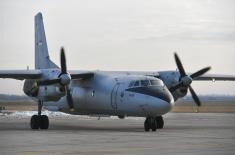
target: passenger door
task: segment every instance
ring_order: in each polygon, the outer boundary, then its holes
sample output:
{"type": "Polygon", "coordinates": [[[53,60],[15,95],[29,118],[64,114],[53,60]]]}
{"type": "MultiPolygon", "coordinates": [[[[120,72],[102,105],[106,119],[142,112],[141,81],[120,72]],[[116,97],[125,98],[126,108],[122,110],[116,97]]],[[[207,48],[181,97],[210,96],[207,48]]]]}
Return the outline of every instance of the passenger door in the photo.
{"type": "Polygon", "coordinates": [[[114,86],[111,92],[111,106],[115,112],[116,114],[118,111],[118,109],[120,105],[124,102],[124,97],[123,99],[124,95],[124,91],[123,88],[124,84],[119,82],[117,82],[114,86]]]}

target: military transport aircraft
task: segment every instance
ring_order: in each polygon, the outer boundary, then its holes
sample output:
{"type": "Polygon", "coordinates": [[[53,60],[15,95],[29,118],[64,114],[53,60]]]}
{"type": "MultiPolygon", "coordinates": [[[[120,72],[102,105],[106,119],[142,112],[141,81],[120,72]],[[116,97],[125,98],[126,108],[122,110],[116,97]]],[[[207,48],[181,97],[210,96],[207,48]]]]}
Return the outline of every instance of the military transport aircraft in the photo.
{"type": "Polygon", "coordinates": [[[197,80],[224,80],[235,81],[235,76],[229,75],[220,75],[204,74],[211,69],[208,66],[192,74],[187,74],[176,52],[174,55],[178,71],[143,72],[125,71],[73,71],[67,70],[66,63],[65,53],[63,48],[61,48],[60,57],[60,67],[51,61],[49,56],[43,23],[42,14],[38,13],[35,17],[35,70],[0,70],[0,78],[10,78],[20,80],[25,80],[23,90],[25,94],[31,97],[38,102],[38,114],[31,117],[30,125],[32,129],[48,129],[49,125],[49,120],[47,116],[41,114],[42,108],[43,107],[49,110],[57,111],[77,115],[114,115],[123,118],[127,116],[146,117],[144,124],[145,131],[160,129],[164,127],[164,121],[162,116],[170,111],[174,105],[174,102],[178,99],[185,96],[189,90],[196,104],[200,107],[201,103],[191,85],[192,81],[197,80]]]}

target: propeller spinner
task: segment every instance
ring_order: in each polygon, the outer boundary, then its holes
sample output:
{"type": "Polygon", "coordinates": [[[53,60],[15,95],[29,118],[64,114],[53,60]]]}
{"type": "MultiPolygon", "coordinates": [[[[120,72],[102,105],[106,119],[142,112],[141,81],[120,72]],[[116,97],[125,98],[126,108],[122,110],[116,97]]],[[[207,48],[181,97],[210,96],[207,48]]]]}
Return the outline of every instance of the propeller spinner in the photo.
{"type": "Polygon", "coordinates": [[[192,81],[198,77],[199,77],[207,72],[211,69],[211,67],[207,67],[200,70],[190,75],[187,75],[181,62],[181,61],[178,56],[176,52],[174,55],[176,64],[179,71],[180,75],[179,83],[169,89],[171,90],[169,91],[173,92],[179,88],[181,87],[185,87],[189,88],[189,90],[191,94],[193,99],[198,106],[201,106],[201,102],[198,97],[194,90],[191,86],[192,81]]]}

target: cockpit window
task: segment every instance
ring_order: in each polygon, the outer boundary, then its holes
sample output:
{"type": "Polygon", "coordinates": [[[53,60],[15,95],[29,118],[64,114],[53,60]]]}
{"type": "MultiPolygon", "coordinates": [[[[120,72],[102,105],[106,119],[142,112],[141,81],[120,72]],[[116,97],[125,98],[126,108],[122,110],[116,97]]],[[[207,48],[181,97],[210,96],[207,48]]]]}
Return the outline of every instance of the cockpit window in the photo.
{"type": "Polygon", "coordinates": [[[141,80],[131,81],[129,85],[129,87],[137,87],[142,86],[140,87],[155,86],[161,86],[162,84],[163,83],[159,80],[149,79],[151,80],[141,80]]]}
{"type": "Polygon", "coordinates": [[[149,80],[141,80],[141,86],[145,87],[150,85],[149,80]]]}
{"type": "Polygon", "coordinates": [[[136,87],[140,86],[139,81],[139,80],[135,81],[131,81],[129,85],[129,87],[136,87]]]}
{"type": "Polygon", "coordinates": [[[133,87],[135,83],[135,81],[131,81],[131,84],[130,82],[129,87],[133,87]]]}
{"type": "Polygon", "coordinates": [[[134,86],[137,87],[139,86],[139,81],[135,81],[135,82],[134,86]]]}
{"type": "Polygon", "coordinates": [[[160,85],[160,82],[157,80],[150,80],[151,85],[156,86],[156,85],[160,85]]]}

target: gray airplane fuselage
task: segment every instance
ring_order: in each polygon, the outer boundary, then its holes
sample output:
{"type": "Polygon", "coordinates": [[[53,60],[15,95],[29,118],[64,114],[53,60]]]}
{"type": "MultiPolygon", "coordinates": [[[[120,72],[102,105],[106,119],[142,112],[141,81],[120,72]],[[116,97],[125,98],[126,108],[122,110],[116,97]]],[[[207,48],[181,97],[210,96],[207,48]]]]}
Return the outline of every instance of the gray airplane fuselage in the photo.
{"type": "Polygon", "coordinates": [[[50,101],[46,102],[47,100],[51,100],[50,93],[58,97],[54,91],[59,90],[60,85],[44,86],[40,86],[37,98],[45,101],[44,106],[47,110],[61,111],[66,113],[84,115],[116,115],[121,117],[128,116],[138,116],[142,117],[151,116],[160,116],[169,112],[172,108],[174,104],[174,98],[164,82],[160,79],[153,76],[159,76],[158,72],[121,72],[95,71],[94,77],[90,79],[86,80],[73,80],[70,85],[72,97],[73,98],[75,111],[71,112],[69,109],[66,99],[62,94],[60,99],[55,99],[56,101],[50,101]]]}

